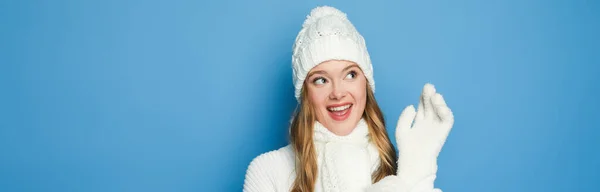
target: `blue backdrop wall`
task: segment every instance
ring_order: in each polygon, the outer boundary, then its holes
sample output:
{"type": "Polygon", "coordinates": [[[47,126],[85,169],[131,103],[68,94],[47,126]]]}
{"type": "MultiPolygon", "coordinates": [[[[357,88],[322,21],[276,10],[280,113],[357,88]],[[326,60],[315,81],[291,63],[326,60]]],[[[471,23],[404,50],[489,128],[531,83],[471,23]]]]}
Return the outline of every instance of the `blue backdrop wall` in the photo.
{"type": "Polygon", "coordinates": [[[197,1],[187,0],[165,1],[110,0],[102,1],[21,1],[3,0],[0,4],[0,191],[241,191],[247,166],[254,156],[287,145],[287,125],[295,104],[291,74],[291,47],[306,15],[316,5],[332,5],[344,11],[366,39],[374,65],[377,88],[376,96],[385,114],[389,133],[393,135],[397,117],[405,105],[416,104],[422,85],[431,81],[445,97],[456,115],[456,124],[439,159],[440,168],[436,185],[446,191],[565,191],[598,190],[600,117],[600,2],[579,0],[430,1],[197,1]]]}

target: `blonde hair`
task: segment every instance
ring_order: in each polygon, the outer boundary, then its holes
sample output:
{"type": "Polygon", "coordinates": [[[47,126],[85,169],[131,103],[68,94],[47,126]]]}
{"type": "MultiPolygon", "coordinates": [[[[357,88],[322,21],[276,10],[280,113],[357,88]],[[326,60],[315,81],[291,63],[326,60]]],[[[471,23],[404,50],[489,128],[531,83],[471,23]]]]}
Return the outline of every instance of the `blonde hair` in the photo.
{"type": "MultiPolygon", "coordinates": [[[[295,112],[290,128],[290,142],[295,154],[296,177],[291,190],[293,192],[306,192],[313,191],[318,172],[315,147],[313,141],[313,126],[316,120],[315,111],[308,97],[305,84],[302,90],[300,103],[295,112]]],[[[362,116],[368,125],[370,138],[375,145],[379,153],[380,160],[378,169],[371,175],[373,184],[386,176],[395,174],[397,167],[395,162],[397,158],[396,152],[386,132],[383,114],[378,106],[370,86],[366,86],[367,96],[364,112],[362,116]]]]}

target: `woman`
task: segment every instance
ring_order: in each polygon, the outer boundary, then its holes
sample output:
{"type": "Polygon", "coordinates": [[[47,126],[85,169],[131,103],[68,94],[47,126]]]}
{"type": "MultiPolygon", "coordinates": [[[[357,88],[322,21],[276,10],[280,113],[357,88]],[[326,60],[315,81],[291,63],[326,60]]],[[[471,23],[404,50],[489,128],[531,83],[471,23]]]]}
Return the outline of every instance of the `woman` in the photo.
{"type": "Polygon", "coordinates": [[[258,156],[250,164],[245,177],[244,191],[396,191],[408,192],[413,191],[441,191],[433,187],[437,169],[437,157],[453,124],[453,115],[440,94],[436,93],[432,84],[425,84],[417,111],[411,106],[406,107],[399,118],[396,130],[396,137],[399,153],[398,157],[387,134],[382,113],[374,97],[375,84],[373,78],[373,70],[363,37],[357,32],[344,13],[332,7],[322,6],[312,10],[297,37],[293,49],[292,61],[295,96],[299,103],[290,128],[290,145],[258,156]]]}

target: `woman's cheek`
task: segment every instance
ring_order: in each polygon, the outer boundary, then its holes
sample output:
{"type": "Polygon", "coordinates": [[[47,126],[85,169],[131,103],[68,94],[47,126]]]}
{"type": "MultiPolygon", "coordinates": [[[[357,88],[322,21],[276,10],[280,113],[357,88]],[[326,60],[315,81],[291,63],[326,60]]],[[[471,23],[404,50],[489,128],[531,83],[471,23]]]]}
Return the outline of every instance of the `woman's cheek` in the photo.
{"type": "Polygon", "coordinates": [[[360,100],[364,98],[366,98],[366,83],[357,82],[352,88],[352,92],[356,100],[360,100]]]}
{"type": "Polygon", "coordinates": [[[319,108],[325,106],[325,103],[327,96],[326,90],[323,88],[318,88],[314,87],[310,93],[311,98],[313,105],[314,105],[319,108]]]}

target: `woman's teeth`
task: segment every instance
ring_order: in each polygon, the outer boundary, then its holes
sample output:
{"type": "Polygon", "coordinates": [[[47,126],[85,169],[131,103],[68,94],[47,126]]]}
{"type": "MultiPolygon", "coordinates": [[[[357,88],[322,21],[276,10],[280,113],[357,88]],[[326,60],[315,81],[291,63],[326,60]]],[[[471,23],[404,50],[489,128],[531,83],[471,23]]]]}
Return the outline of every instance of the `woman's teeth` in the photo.
{"type": "Polygon", "coordinates": [[[351,106],[351,104],[347,104],[347,105],[336,107],[329,107],[327,108],[328,110],[333,112],[346,110],[347,109],[351,106]]]}

